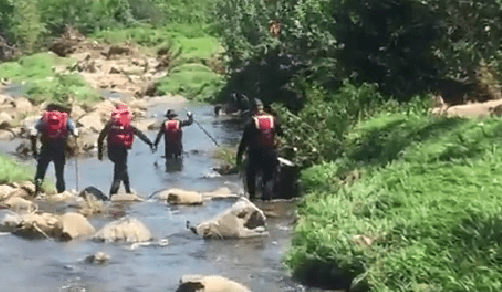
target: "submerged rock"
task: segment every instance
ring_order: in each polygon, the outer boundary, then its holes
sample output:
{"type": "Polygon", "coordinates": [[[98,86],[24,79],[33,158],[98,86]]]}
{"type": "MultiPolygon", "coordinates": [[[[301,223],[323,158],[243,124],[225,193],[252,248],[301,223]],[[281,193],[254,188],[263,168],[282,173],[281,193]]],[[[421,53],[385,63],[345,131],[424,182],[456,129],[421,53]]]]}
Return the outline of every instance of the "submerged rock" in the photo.
{"type": "Polygon", "coordinates": [[[219,189],[218,189],[211,192],[203,192],[202,195],[203,199],[205,200],[218,199],[233,198],[237,198],[240,196],[239,195],[232,192],[229,188],[224,187],[219,189]]]}
{"type": "Polygon", "coordinates": [[[198,192],[194,191],[190,191],[178,189],[168,189],[170,190],[163,191],[159,193],[158,198],[161,200],[167,200],[171,204],[185,204],[190,205],[201,204],[203,203],[202,194],[198,192]]]}
{"type": "Polygon", "coordinates": [[[90,264],[94,264],[98,265],[107,263],[109,261],[110,257],[109,255],[103,252],[98,252],[95,254],[88,255],[85,259],[85,262],[90,264]]]}
{"type": "Polygon", "coordinates": [[[194,227],[189,228],[195,233],[203,236],[204,239],[240,239],[244,238],[265,236],[269,234],[265,230],[265,222],[266,218],[263,212],[247,199],[242,198],[241,200],[237,202],[229,209],[211,220],[201,223],[194,227]]]}
{"type": "Polygon", "coordinates": [[[183,275],[180,281],[180,285],[176,291],[177,292],[252,292],[248,288],[241,284],[230,280],[224,277],[220,276],[213,275],[209,276],[197,275],[183,275]]]}
{"type": "Polygon", "coordinates": [[[129,243],[136,242],[141,242],[150,241],[152,237],[150,232],[145,225],[138,220],[130,218],[122,218],[122,219],[109,223],[106,225],[93,236],[93,239],[98,241],[113,242],[125,242],[129,243]]]}
{"type": "Polygon", "coordinates": [[[135,193],[130,193],[118,192],[118,193],[111,196],[110,201],[113,202],[138,202],[143,201],[145,200],[141,198],[135,193]]]}
{"type": "Polygon", "coordinates": [[[0,232],[11,232],[15,230],[16,226],[18,226],[22,221],[22,216],[10,210],[0,210],[0,232]]]}

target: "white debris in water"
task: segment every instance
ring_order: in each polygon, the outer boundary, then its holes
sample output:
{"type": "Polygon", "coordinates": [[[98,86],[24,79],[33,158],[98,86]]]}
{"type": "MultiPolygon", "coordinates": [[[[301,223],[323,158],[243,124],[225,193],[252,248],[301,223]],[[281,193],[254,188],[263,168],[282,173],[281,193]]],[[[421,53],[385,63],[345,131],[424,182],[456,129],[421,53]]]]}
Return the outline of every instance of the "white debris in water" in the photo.
{"type": "Polygon", "coordinates": [[[210,171],[208,172],[204,174],[203,174],[202,178],[214,178],[221,177],[221,176],[218,172],[212,171],[210,171]]]}

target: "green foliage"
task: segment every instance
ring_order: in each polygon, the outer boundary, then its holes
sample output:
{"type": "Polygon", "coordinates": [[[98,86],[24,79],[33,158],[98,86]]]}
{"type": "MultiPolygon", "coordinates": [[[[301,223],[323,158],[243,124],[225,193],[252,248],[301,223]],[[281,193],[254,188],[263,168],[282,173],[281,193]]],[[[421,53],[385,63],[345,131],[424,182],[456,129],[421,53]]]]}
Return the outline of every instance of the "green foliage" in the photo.
{"type": "Polygon", "coordinates": [[[190,99],[196,97],[200,101],[208,101],[218,89],[221,84],[221,77],[211,71],[209,67],[199,64],[183,64],[173,69],[168,76],[164,77],[159,80],[158,93],[162,95],[167,93],[176,94],[181,94],[190,99]]]}
{"type": "Polygon", "coordinates": [[[0,154],[0,183],[15,182],[20,182],[33,179],[28,167],[22,165],[17,161],[12,158],[2,154],[0,154]]]}
{"type": "Polygon", "coordinates": [[[98,102],[102,99],[98,92],[89,86],[83,77],[77,74],[69,73],[64,74],[57,74],[52,80],[41,80],[35,81],[28,91],[28,93],[35,103],[50,102],[65,104],[71,101],[70,98],[82,104],[93,104],[98,102]]]}
{"type": "Polygon", "coordinates": [[[16,0],[14,2],[12,22],[12,29],[14,37],[19,41],[23,49],[28,53],[34,52],[35,46],[44,28],[43,24],[40,20],[40,15],[37,8],[37,0],[16,0]]]}
{"type": "Polygon", "coordinates": [[[300,219],[295,231],[292,248],[285,261],[295,270],[308,258],[312,257],[335,263],[344,271],[355,276],[354,282],[367,283],[372,291],[499,291],[502,278],[502,271],[497,253],[502,243],[501,220],[502,200],[498,194],[502,183],[499,178],[502,173],[502,145],[499,137],[502,133],[502,123],[499,119],[471,120],[456,118],[439,118],[403,113],[390,115],[385,113],[361,123],[349,133],[347,155],[341,161],[320,165],[303,173],[311,187],[324,187],[323,179],[334,181],[340,174],[339,165],[356,164],[365,171],[365,176],[351,187],[324,189],[310,192],[299,209],[300,219]]]}
{"type": "Polygon", "coordinates": [[[350,127],[360,120],[374,114],[383,103],[383,99],[374,85],[364,84],[360,86],[354,86],[347,81],[336,93],[330,93],[320,88],[314,88],[308,94],[308,102],[297,115],[284,107],[279,110],[281,120],[284,125],[284,137],[288,147],[295,147],[297,151],[295,161],[298,165],[307,166],[325,161],[334,160],[342,154],[344,149],[344,137],[350,127]]]}
{"type": "Polygon", "coordinates": [[[60,57],[52,53],[38,53],[28,56],[21,57],[18,62],[7,62],[0,64],[0,78],[7,78],[12,79],[17,82],[25,81],[29,81],[32,79],[39,79],[54,76],[53,66],[59,66],[64,67],[72,65],[76,61],[73,59],[60,57]]]}
{"type": "Polygon", "coordinates": [[[216,149],[214,154],[213,157],[222,161],[230,164],[231,165],[236,165],[236,156],[237,152],[235,147],[229,147],[221,146],[216,149]]]}

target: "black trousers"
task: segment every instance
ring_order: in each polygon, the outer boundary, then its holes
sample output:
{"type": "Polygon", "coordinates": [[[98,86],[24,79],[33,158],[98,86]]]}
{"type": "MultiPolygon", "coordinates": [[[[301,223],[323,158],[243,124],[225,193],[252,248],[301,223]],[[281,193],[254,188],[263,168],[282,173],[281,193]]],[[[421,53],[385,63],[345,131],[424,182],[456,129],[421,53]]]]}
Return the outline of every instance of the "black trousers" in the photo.
{"type": "Polygon", "coordinates": [[[116,194],[120,186],[120,182],[123,181],[126,192],[129,193],[131,192],[129,178],[127,168],[127,164],[128,148],[121,146],[108,146],[108,157],[114,164],[114,175],[112,184],[110,190],[110,195],[116,194]]]}
{"type": "MultiPolygon", "coordinates": [[[[56,188],[58,193],[65,192],[65,187],[64,174],[65,160],[64,147],[42,147],[39,158],[37,160],[37,164],[35,178],[36,183],[39,179],[41,183],[44,180],[47,169],[50,162],[53,161],[55,170],[56,180],[56,188]]],[[[41,186],[42,185],[37,185],[37,192],[41,186]]]]}
{"type": "Polygon", "coordinates": [[[250,199],[254,199],[256,190],[256,175],[259,170],[261,170],[263,175],[261,183],[262,195],[262,200],[269,200],[273,198],[272,189],[273,191],[273,181],[275,172],[277,165],[277,152],[272,148],[263,148],[259,149],[253,149],[249,151],[249,155],[248,162],[246,169],[246,176],[247,188],[250,195],[250,199]]]}

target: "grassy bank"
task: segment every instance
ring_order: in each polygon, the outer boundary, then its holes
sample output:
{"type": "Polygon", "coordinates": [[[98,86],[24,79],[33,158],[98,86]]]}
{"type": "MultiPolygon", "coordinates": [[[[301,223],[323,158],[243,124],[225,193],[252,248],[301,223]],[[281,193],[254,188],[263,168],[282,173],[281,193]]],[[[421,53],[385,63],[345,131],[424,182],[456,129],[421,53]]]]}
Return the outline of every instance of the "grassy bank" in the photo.
{"type": "Polygon", "coordinates": [[[30,170],[12,158],[2,154],[0,154],[0,183],[15,182],[20,182],[33,179],[33,176],[30,170]]]}
{"type": "Polygon", "coordinates": [[[158,94],[180,94],[190,99],[205,102],[210,101],[221,85],[222,77],[220,73],[221,67],[221,62],[219,58],[222,48],[217,39],[209,33],[206,25],[199,23],[192,24],[174,24],[163,27],[156,27],[149,25],[143,25],[132,28],[100,32],[90,37],[99,41],[114,44],[133,42],[141,46],[140,50],[146,54],[155,55],[159,49],[169,47],[176,56],[172,61],[172,67],[167,75],[159,80],[158,94]]]}
{"type": "Polygon", "coordinates": [[[433,118],[422,116],[398,114],[390,115],[384,114],[360,124],[348,136],[345,159],[304,170],[303,177],[310,191],[300,209],[301,218],[296,228],[292,248],[285,262],[297,272],[298,277],[307,281],[309,276],[301,272],[307,259],[319,259],[339,267],[341,272],[371,291],[500,291],[502,283],[501,253],[502,235],[502,141],[502,121],[497,119],[474,120],[455,118],[433,118]],[[362,177],[353,184],[341,183],[355,173],[362,177]]]}
{"type": "Polygon", "coordinates": [[[90,104],[97,103],[100,99],[98,91],[93,88],[79,75],[70,73],[66,74],[59,74],[57,70],[63,70],[75,64],[76,60],[72,58],[64,58],[51,53],[44,52],[22,57],[17,62],[7,62],[0,64],[0,78],[6,78],[13,83],[25,84],[22,90],[27,95],[37,104],[45,102],[65,102],[69,96],[73,97],[81,103],[90,104]]]}

